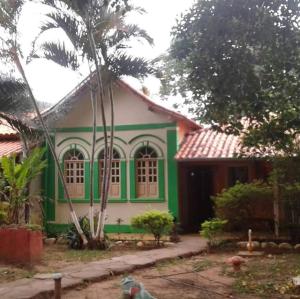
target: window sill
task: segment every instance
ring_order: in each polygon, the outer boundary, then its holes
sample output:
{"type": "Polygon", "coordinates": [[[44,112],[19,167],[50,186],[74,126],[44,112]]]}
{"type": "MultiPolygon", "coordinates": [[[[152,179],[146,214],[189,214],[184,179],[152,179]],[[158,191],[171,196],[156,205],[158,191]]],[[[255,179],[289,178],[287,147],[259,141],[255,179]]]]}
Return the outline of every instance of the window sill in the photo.
{"type": "Polygon", "coordinates": [[[158,203],[165,202],[165,199],[163,198],[135,198],[128,200],[133,203],[158,203]]]}
{"type": "MultiPolygon", "coordinates": [[[[71,199],[72,203],[76,204],[77,203],[85,203],[85,204],[89,203],[89,199],[77,198],[79,199],[73,198],[71,199]]],[[[125,203],[129,201],[125,198],[116,199],[118,198],[114,199],[110,199],[109,198],[108,203],[125,203]]],[[[58,199],[58,202],[61,203],[66,203],[69,202],[65,199],[58,199]]],[[[94,203],[100,203],[100,199],[94,199],[94,203]]]]}

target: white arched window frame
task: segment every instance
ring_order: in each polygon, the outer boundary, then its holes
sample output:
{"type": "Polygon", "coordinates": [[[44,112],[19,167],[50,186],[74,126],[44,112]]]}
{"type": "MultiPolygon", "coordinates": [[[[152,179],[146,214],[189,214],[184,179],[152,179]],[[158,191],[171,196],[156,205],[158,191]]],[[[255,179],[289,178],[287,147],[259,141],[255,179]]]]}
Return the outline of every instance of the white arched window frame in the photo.
{"type": "Polygon", "coordinates": [[[74,148],[68,150],[64,155],[63,161],[64,165],[63,169],[69,195],[72,198],[83,198],[85,189],[85,179],[84,158],[84,154],[79,150],[74,148]]]}
{"type": "Polygon", "coordinates": [[[158,181],[159,183],[158,160],[158,156],[156,151],[152,146],[146,145],[137,150],[135,154],[135,158],[136,178],[135,177],[136,183],[136,198],[157,198],[159,195],[159,186],[158,181]]]}

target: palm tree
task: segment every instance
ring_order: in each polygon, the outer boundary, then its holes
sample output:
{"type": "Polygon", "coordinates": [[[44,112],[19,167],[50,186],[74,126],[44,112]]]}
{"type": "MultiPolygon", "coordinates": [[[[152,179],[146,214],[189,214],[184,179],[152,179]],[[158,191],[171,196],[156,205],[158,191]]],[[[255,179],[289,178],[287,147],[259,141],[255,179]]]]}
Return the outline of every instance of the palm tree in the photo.
{"type": "MultiPolygon", "coordinates": [[[[42,57],[49,59],[63,66],[77,69],[80,65],[79,61],[83,60],[90,65],[90,78],[96,77],[97,88],[90,84],[93,120],[93,133],[91,169],[91,178],[93,178],[94,155],[96,130],[96,124],[97,96],[100,95],[100,109],[104,134],[104,159],[103,176],[101,190],[101,203],[96,234],[94,231],[93,214],[93,180],[91,180],[90,214],[90,225],[93,238],[103,240],[104,234],[104,226],[109,190],[113,148],[114,128],[113,82],[123,75],[142,77],[152,72],[145,59],[133,57],[126,53],[131,39],[136,38],[146,41],[152,45],[153,41],[144,30],[135,25],[126,24],[127,14],[133,11],[144,12],[139,8],[129,6],[125,0],[76,1],[60,0],[44,0],[43,3],[53,6],[57,11],[48,14],[50,21],[42,27],[41,33],[54,28],[62,28],[74,48],[68,51],[64,43],[47,42],[42,44],[43,53],[42,57]],[[108,136],[106,117],[104,110],[104,91],[107,86],[111,111],[110,136],[108,136]]],[[[34,48],[34,56],[38,56],[34,48]]]]}
{"type": "Polygon", "coordinates": [[[22,63],[22,54],[19,42],[19,36],[17,27],[22,8],[25,2],[24,0],[5,1],[1,0],[0,3],[0,27],[5,36],[0,37],[1,43],[1,58],[6,61],[12,62],[16,67],[20,73],[26,86],[35,111],[44,133],[58,170],[58,174],[61,179],[62,180],[69,206],[72,219],[82,239],[84,244],[87,244],[87,240],[79,224],[77,215],[76,214],[66,186],[65,179],[52,143],[49,132],[42,117],[36,100],[34,96],[26,76],[22,63]]]}

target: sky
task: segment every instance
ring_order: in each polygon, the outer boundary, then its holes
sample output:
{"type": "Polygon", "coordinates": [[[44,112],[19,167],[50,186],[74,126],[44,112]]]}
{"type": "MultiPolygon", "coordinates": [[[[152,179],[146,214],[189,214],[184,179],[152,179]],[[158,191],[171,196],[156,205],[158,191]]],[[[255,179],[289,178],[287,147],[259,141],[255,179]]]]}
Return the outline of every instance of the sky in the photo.
{"type": "MultiPolygon", "coordinates": [[[[142,16],[134,16],[131,21],[138,24],[147,31],[154,40],[155,46],[151,46],[144,44],[136,44],[131,50],[133,54],[144,57],[148,59],[153,59],[165,52],[168,48],[171,40],[170,33],[171,29],[176,23],[176,18],[183,12],[191,6],[194,0],[132,0],[135,5],[145,8],[148,13],[142,16]]],[[[52,62],[38,59],[25,66],[25,70],[34,93],[38,100],[52,103],[56,103],[70,91],[82,80],[87,73],[81,74],[61,67],[52,62]]],[[[31,42],[38,32],[39,27],[43,21],[45,12],[41,8],[34,4],[27,4],[20,20],[20,28],[22,45],[25,56],[30,46],[31,42]]],[[[154,78],[148,78],[143,83],[150,91],[151,96],[157,103],[159,100],[159,81],[154,78]]],[[[136,88],[141,88],[141,84],[138,80],[126,79],[132,85],[136,88]]],[[[159,103],[170,108],[175,99],[165,102],[159,103]]],[[[62,38],[62,35],[58,32],[53,32],[51,38],[62,38]]]]}

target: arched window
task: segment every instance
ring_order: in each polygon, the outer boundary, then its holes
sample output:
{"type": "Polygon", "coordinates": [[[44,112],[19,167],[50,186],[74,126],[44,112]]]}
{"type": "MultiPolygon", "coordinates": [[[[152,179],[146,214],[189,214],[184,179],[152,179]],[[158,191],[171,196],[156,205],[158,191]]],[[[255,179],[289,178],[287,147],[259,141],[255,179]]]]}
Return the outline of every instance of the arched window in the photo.
{"type": "MultiPolygon", "coordinates": [[[[112,198],[120,198],[120,194],[121,190],[120,185],[121,180],[120,175],[121,171],[120,166],[121,165],[120,156],[119,152],[117,150],[113,149],[113,153],[111,171],[111,181],[109,193],[109,197],[112,198]]],[[[100,178],[100,183],[99,185],[101,189],[102,184],[104,168],[104,148],[99,154],[99,159],[100,178]]]]}
{"type": "Polygon", "coordinates": [[[64,173],[66,181],[68,191],[71,198],[80,198],[84,197],[84,157],[82,153],[78,150],[76,149],[70,149],[64,156],[64,173]]]}
{"type": "Polygon", "coordinates": [[[158,197],[158,157],[156,151],[152,147],[148,146],[144,146],[137,151],[135,155],[136,165],[136,193],[138,198],[154,198],[158,197]]]}

